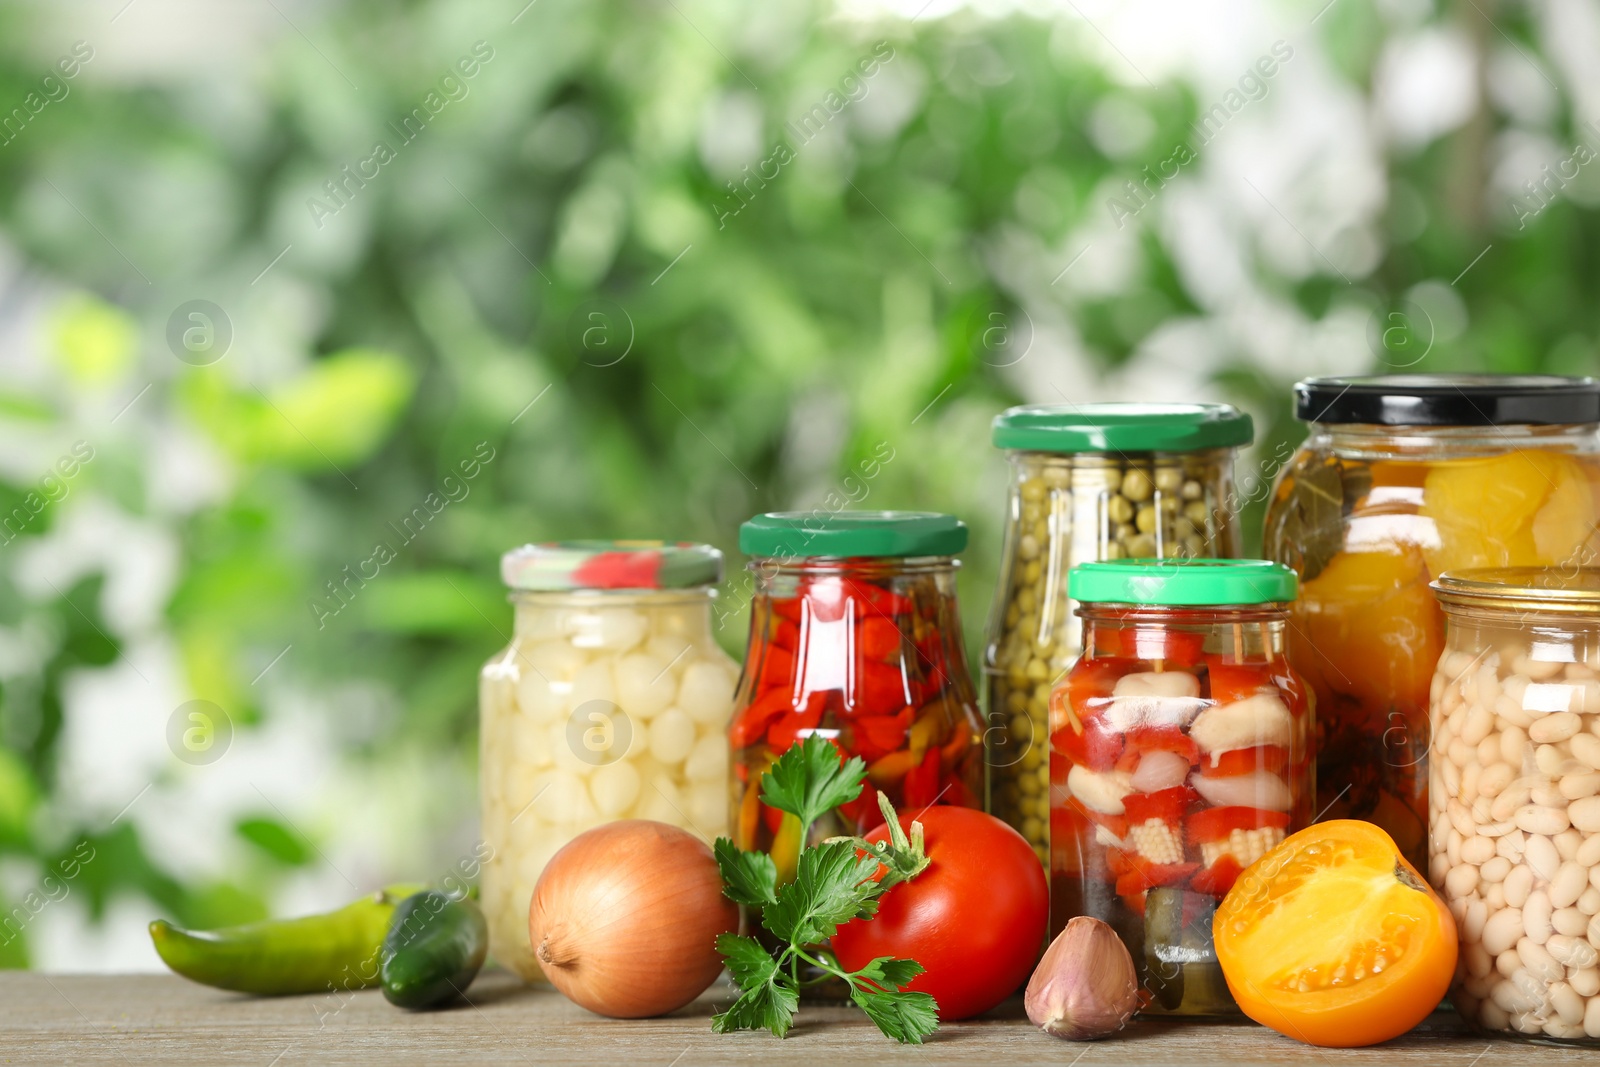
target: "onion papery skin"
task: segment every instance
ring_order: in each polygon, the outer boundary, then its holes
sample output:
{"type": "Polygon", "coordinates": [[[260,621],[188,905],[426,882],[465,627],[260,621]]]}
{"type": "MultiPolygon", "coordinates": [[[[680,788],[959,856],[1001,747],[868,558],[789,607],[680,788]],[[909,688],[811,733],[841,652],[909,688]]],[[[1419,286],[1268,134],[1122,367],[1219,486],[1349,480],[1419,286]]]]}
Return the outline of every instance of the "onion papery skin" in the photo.
{"type": "Polygon", "coordinates": [[[530,943],[546,978],[569,999],[595,1013],[616,1018],[639,1018],[665,1014],[687,1005],[708,988],[722,970],[723,962],[714,945],[718,935],[738,931],[738,907],[723,894],[721,877],[711,849],[692,834],[670,825],[646,820],[623,820],[592,829],[573,839],[553,856],[536,885],[529,914],[530,943]]]}

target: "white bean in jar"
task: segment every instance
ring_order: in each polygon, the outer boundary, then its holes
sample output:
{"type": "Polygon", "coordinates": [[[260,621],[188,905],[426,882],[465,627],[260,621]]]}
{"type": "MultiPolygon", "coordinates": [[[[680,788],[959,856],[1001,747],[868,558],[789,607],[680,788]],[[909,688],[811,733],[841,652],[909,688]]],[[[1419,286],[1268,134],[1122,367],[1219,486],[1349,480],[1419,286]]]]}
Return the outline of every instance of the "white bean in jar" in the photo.
{"type": "Polygon", "coordinates": [[[1463,1016],[1482,1029],[1569,1040],[1600,1039],[1600,685],[1586,664],[1549,657],[1548,648],[1535,643],[1494,645],[1475,651],[1452,644],[1442,656],[1434,680],[1430,798],[1432,859],[1429,876],[1458,918],[1463,951],[1452,996],[1463,1016]]]}

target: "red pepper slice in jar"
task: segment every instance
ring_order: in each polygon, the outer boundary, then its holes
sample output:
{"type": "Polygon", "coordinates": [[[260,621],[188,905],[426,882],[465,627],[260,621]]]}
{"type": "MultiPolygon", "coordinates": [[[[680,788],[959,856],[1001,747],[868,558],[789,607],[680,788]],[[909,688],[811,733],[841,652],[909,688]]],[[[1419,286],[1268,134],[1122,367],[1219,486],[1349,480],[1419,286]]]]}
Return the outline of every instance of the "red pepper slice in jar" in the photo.
{"type": "Polygon", "coordinates": [[[1123,798],[1124,814],[1130,826],[1139,826],[1153,819],[1175,826],[1182,821],[1185,811],[1196,796],[1195,792],[1184,785],[1148,794],[1131,793],[1123,798]]]}
{"type": "Polygon", "coordinates": [[[1085,722],[1081,733],[1069,724],[1051,734],[1051,744],[1054,750],[1077,764],[1098,772],[1108,771],[1114,768],[1124,749],[1125,741],[1124,735],[1108,729],[1100,718],[1093,718],[1085,722]]]}
{"type": "Polygon", "coordinates": [[[859,651],[866,659],[886,662],[897,661],[901,652],[901,631],[892,619],[879,616],[870,616],[861,620],[856,630],[856,640],[859,651]]]}
{"type": "Polygon", "coordinates": [[[1262,771],[1277,774],[1287,765],[1289,754],[1285,747],[1273,745],[1266,745],[1248,748],[1234,749],[1199,759],[1198,771],[1207,778],[1233,777],[1262,771]]]}
{"type": "Polygon", "coordinates": [[[1134,626],[1108,628],[1096,637],[1097,658],[1111,657],[1151,662],[1160,661],[1169,666],[1194,667],[1204,660],[1205,633],[1184,631],[1163,626],[1134,626]]]}
{"type": "Polygon", "coordinates": [[[1263,665],[1227,662],[1229,657],[1221,655],[1206,655],[1205,660],[1207,666],[1210,698],[1220,704],[1233,703],[1264,692],[1276,692],[1274,675],[1263,665]]]}
{"type": "Polygon", "coordinates": [[[861,663],[858,685],[858,703],[849,710],[858,715],[887,714],[895,712],[909,703],[918,703],[921,695],[919,686],[908,682],[904,676],[899,662],[889,664],[872,660],[866,660],[861,663]]]}
{"type": "Polygon", "coordinates": [[[793,709],[787,690],[773,687],[762,693],[730,723],[728,733],[730,744],[734,750],[743,749],[759,741],[767,732],[772,723],[784,714],[792,713],[793,709]]]}
{"type": "Polygon", "coordinates": [[[1240,864],[1230,855],[1224,855],[1210,866],[1194,875],[1189,884],[1189,888],[1195,893],[1204,894],[1220,898],[1226,895],[1242,872],[1240,864]]]}
{"type": "Polygon", "coordinates": [[[916,810],[930,806],[940,799],[940,762],[941,750],[936,747],[930,747],[919,765],[907,773],[904,785],[905,807],[916,810]]]}
{"type": "Polygon", "coordinates": [[[1198,745],[1178,726],[1154,726],[1142,725],[1126,732],[1125,751],[1117,764],[1117,769],[1131,771],[1137,766],[1138,759],[1147,753],[1159,751],[1168,752],[1181,756],[1192,766],[1200,760],[1198,745]]]}
{"type": "Polygon", "coordinates": [[[878,584],[858,578],[844,578],[843,583],[844,593],[849,597],[856,617],[877,616],[892,616],[908,614],[913,610],[913,602],[910,598],[878,584]]]}
{"type": "Polygon", "coordinates": [[[827,701],[827,693],[810,693],[807,698],[805,707],[779,717],[772,723],[767,732],[767,742],[774,755],[780,755],[785,752],[802,736],[807,735],[820,724],[827,701]]]}
{"type": "Polygon", "coordinates": [[[1235,829],[1247,831],[1264,827],[1271,827],[1282,830],[1287,828],[1289,821],[1289,813],[1241,806],[1208,808],[1188,817],[1185,826],[1187,839],[1194,845],[1227,839],[1235,829]]]}
{"type": "Polygon", "coordinates": [[[1200,867],[1198,863],[1188,862],[1172,864],[1158,864],[1130,857],[1133,868],[1116,880],[1116,892],[1123,897],[1133,896],[1151,888],[1181,884],[1200,867]]]}
{"type": "Polygon", "coordinates": [[[1200,811],[1189,817],[1185,825],[1185,837],[1191,845],[1199,849],[1203,861],[1209,864],[1190,884],[1195,892],[1221,897],[1231,888],[1241,871],[1283,840],[1289,821],[1288,813],[1242,806],[1226,806],[1200,811]]]}
{"type": "Polygon", "coordinates": [[[1145,665],[1135,660],[1108,658],[1084,659],[1078,662],[1051,694],[1052,721],[1070,711],[1072,716],[1081,720],[1103,708],[1110,699],[1117,681],[1125,675],[1143,669],[1145,665]]]}
{"type": "Polygon", "coordinates": [[[772,623],[772,635],[770,640],[772,645],[793,652],[798,649],[799,639],[799,629],[796,623],[786,618],[779,616],[775,616],[772,623]]]}
{"type": "Polygon", "coordinates": [[[780,688],[788,690],[793,687],[796,665],[795,652],[772,643],[765,648],[759,665],[755,689],[759,691],[780,688]]]}
{"type": "MultiPolygon", "coordinates": [[[[903,754],[896,751],[904,742],[914,716],[914,709],[908,706],[895,715],[864,715],[850,719],[844,729],[846,747],[874,765],[889,757],[903,754]]],[[[911,756],[908,750],[904,755],[911,756]]]]}

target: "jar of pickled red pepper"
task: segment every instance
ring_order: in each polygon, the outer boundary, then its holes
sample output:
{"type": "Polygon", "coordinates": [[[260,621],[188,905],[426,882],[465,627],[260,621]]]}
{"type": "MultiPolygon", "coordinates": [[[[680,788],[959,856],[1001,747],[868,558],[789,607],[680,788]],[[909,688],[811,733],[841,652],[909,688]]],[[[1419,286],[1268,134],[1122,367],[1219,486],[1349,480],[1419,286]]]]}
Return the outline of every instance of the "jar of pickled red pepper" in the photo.
{"type": "Polygon", "coordinates": [[[1447,570],[1508,566],[1555,566],[1593,559],[1600,548],[1600,381],[1549,376],[1407,375],[1307,380],[1296,386],[1297,416],[1310,425],[1310,435],[1280,475],[1264,522],[1264,555],[1292,566],[1303,579],[1290,633],[1296,663],[1316,693],[1319,807],[1327,818],[1360,818],[1382,826],[1419,871],[1426,864],[1429,684],[1443,648],[1443,618],[1428,583],[1447,570]]]}
{"type": "Polygon", "coordinates": [[[523,546],[504,555],[501,568],[515,611],[511,642],[480,671],[480,779],[483,839],[491,854],[482,864],[481,893],[494,958],[529,982],[543,979],[529,944],[529,906],[534,887],[549,858],[578,833],[623,817],[651,819],[683,827],[710,842],[727,831],[727,727],[737,668],[712,637],[710,608],[721,573],[721,553],[710,545],[651,541],[580,541],[523,546]]]}
{"type": "Polygon", "coordinates": [[[992,810],[1020,831],[1044,861],[1049,857],[1048,756],[1044,738],[1050,688],[1081,650],[1079,625],[1066,586],[1070,567],[1085,561],[1145,557],[1235,557],[1241,552],[1232,475],[1236,451],[1253,440],[1252,419],[1226,404],[1105,404],[1015,407],[995,418],[992,443],[1008,452],[1011,469],[1001,573],[988,627],[984,662],[992,810]]]}
{"type": "Polygon", "coordinates": [[[770,764],[798,740],[816,733],[833,741],[845,757],[859,756],[867,763],[867,781],[859,797],[813,825],[813,842],[841,834],[861,834],[883,822],[876,795],[884,792],[899,811],[914,811],[937,803],[981,808],[984,794],[981,722],[964,656],[956,593],[956,555],[966,547],[968,528],[952,516],[924,512],[844,512],[823,516],[809,512],[761,514],[742,525],[739,539],[755,581],[747,655],[728,735],[732,750],[734,839],[740,848],[769,851],[783,879],[794,870],[800,848],[798,819],[760,803],[760,781],[770,764]]]}
{"type": "Polygon", "coordinates": [[[1468,1024],[1485,1033],[1600,1044],[1600,569],[1579,565],[1451,571],[1432,584],[1446,615],[1446,644],[1431,685],[1433,758],[1430,768],[1430,879],[1450,905],[1462,943],[1451,998],[1468,1024]]]}
{"type": "Polygon", "coordinates": [[[1201,560],[1090,562],[1073,568],[1068,584],[1083,624],[1084,654],[1051,692],[1050,717],[1052,933],[1080,914],[1100,918],[1118,931],[1131,952],[1152,1013],[1222,1016],[1237,1013],[1214,953],[1211,933],[1214,910],[1242,870],[1312,818],[1311,713],[1305,687],[1285,652],[1289,604],[1296,597],[1293,571],[1263,560],[1201,560]]]}

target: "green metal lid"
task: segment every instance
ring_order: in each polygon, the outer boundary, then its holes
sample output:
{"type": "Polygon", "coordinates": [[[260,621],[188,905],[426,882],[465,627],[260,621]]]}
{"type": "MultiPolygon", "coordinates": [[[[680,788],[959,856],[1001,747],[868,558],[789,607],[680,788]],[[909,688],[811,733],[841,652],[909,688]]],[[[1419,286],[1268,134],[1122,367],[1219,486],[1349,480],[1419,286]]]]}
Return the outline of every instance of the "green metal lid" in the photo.
{"type": "Polygon", "coordinates": [[[1011,408],[994,418],[992,436],[994,446],[1005,449],[1067,453],[1106,451],[1123,452],[1184,451],[1248,445],[1253,439],[1252,417],[1227,404],[1092,403],[1080,405],[1032,405],[1011,408]]]}
{"type": "Polygon", "coordinates": [[[1297,590],[1297,575],[1289,566],[1264,560],[1202,559],[1141,559],[1137,560],[1085,562],[1074,567],[1069,574],[1069,596],[1078,602],[1176,606],[1216,606],[1277,603],[1294,601],[1297,590]]]}
{"type": "Polygon", "coordinates": [[[513,589],[531,591],[621,590],[677,589],[713,585],[721,580],[723,554],[713,546],[700,543],[647,540],[573,540],[524,545],[502,555],[501,570],[503,581],[513,589]]]}
{"type": "Polygon", "coordinates": [[[956,555],[965,549],[968,539],[968,527],[958,519],[948,514],[904,511],[798,511],[759,514],[740,526],[739,548],[747,555],[763,557],[907,557],[956,555]]]}

